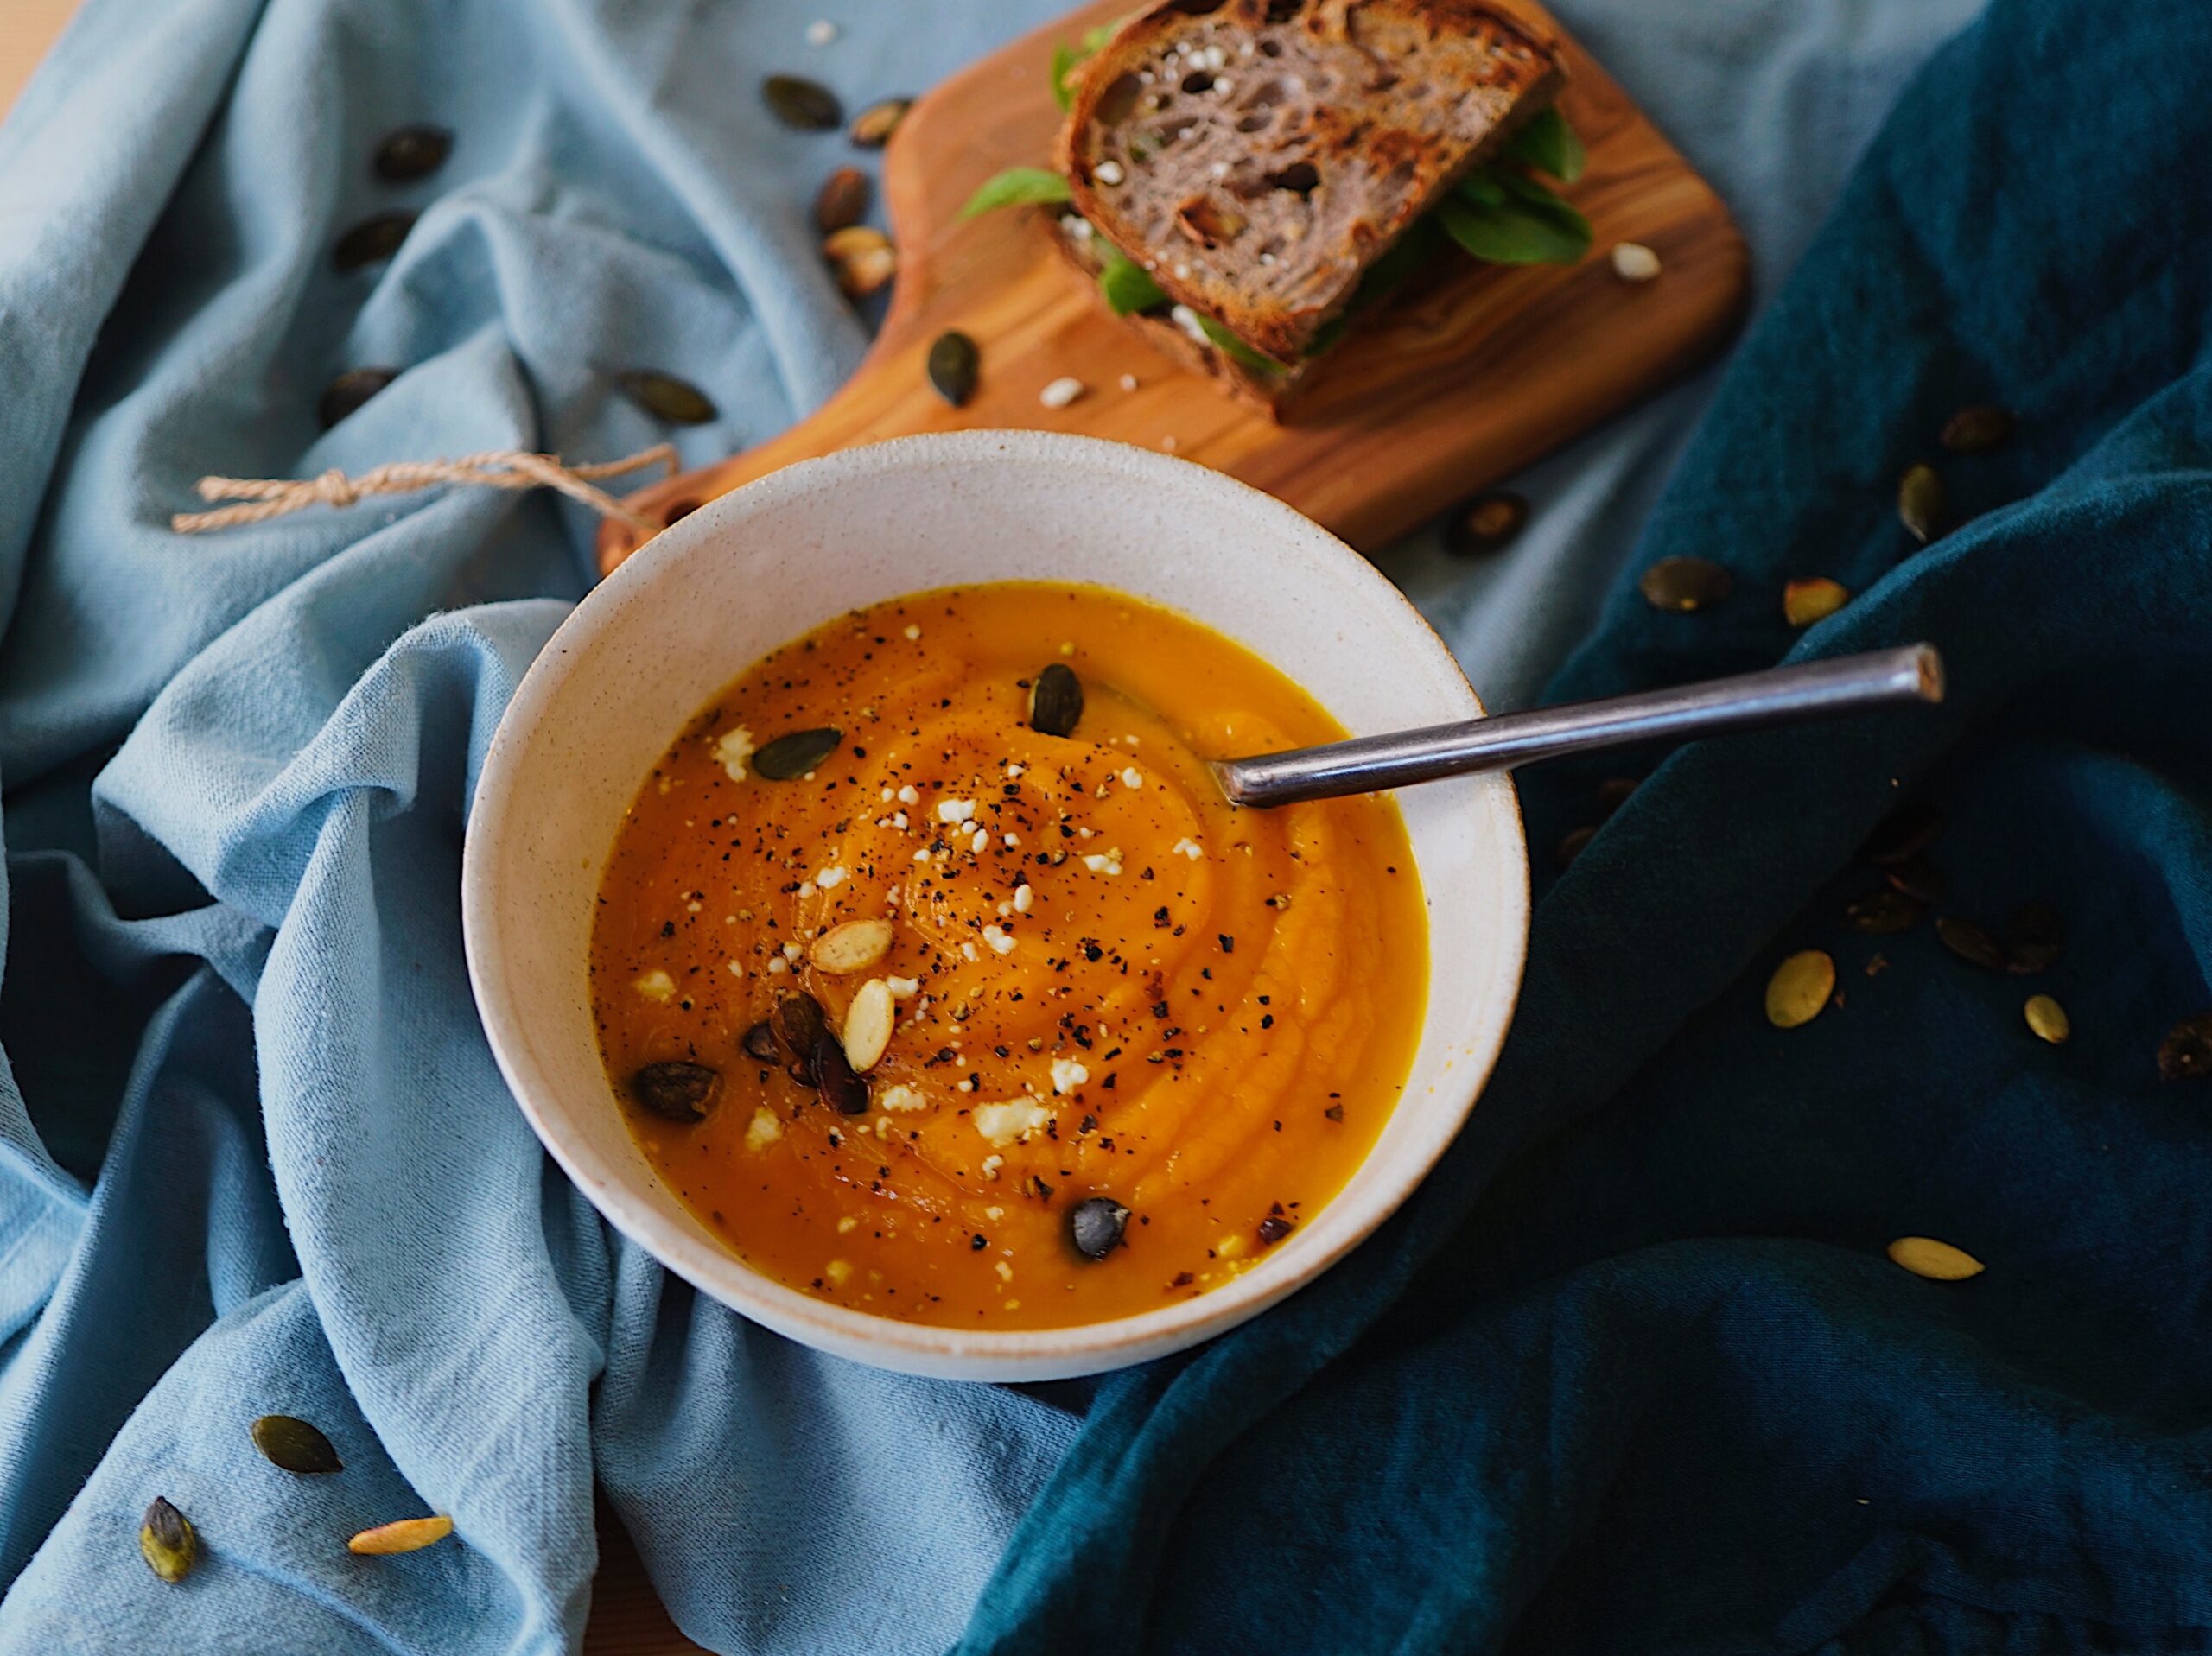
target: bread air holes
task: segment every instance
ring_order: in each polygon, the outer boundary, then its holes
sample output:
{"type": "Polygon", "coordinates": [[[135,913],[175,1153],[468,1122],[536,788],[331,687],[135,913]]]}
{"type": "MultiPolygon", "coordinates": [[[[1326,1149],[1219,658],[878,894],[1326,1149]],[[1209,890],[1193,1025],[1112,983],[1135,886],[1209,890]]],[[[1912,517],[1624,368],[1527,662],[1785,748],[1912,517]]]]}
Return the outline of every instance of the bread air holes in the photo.
{"type": "Polygon", "coordinates": [[[1301,195],[1310,195],[1321,181],[1315,165],[1309,162],[1299,162],[1268,175],[1266,181],[1271,188],[1287,191],[1301,195]]]}
{"type": "Polygon", "coordinates": [[[1118,77],[1103,91],[1095,106],[1095,118],[1103,125],[1118,125],[1136,110],[1143,87],[1136,73],[1127,73],[1118,77]]]}
{"type": "Polygon", "coordinates": [[[1188,94],[1200,94],[1211,90],[1215,84],[1214,77],[1210,72],[1201,69],[1187,74],[1179,84],[1181,91],[1188,94]]]}
{"type": "Polygon", "coordinates": [[[1262,15],[1263,22],[1269,25],[1279,25],[1289,22],[1297,18],[1304,9],[1306,0],[1266,0],[1262,15]]]}
{"type": "Polygon", "coordinates": [[[1166,13],[1194,16],[1206,16],[1220,10],[1227,0],[1174,0],[1173,3],[1164,9],[1166,13]]]}
{"type": "Polygon", "coordinates": [[[1278,110],[1289,98],[1289,90],[1281,79],[1268,79],[1259,84],[1243,100],[1240,117],[1236,124],[1236,130],[1243,135],[1263,131],[1274,122],[1278,110]]]}

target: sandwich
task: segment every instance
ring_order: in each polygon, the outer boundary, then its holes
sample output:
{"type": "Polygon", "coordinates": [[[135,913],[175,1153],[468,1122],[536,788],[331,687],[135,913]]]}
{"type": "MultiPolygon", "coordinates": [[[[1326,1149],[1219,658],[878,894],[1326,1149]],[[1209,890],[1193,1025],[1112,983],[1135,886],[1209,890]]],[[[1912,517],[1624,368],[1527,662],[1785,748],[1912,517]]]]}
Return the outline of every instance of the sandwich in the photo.
{"type": "Polygon", "coordinates": [[[966,211],[1034,204],[1053,206],[1059,249],[1115,313],[1272,414],[1282,411],[1348,333],[1408,284],[1469,257],[1489,263],[1573,263],[1589,250],[1589,224],[1542,180],[1571,183],[1582,171],[1583,147],[1553,103],[1565,79],[1555,43],[1507,10],[1477,0],[1165,0],[1055,54],[1052,81],[1066,111],[1052,168],[1015,168],[985,184],[966,211]]]}

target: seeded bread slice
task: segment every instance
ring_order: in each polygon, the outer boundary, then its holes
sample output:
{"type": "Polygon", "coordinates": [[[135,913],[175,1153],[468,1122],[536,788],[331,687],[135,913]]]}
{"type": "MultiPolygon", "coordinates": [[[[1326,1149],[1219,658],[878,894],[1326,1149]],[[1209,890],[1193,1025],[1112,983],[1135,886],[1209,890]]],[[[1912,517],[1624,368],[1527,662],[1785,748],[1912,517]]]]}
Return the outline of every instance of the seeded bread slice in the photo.
{"type": "Polygon", "coordinates": [[[1165,0],[1124,24],[1077,76],[1058,155],[1077,213],[1147,269],[1170,297],[1213,317],[1264,355],[1295,365],[1351,295],[1362,274],[1465,172],[1504,143],[1521,123],[1549,103],[1564,79],[1556,45],[1530,25],[1481,0],[1165,0]]]}

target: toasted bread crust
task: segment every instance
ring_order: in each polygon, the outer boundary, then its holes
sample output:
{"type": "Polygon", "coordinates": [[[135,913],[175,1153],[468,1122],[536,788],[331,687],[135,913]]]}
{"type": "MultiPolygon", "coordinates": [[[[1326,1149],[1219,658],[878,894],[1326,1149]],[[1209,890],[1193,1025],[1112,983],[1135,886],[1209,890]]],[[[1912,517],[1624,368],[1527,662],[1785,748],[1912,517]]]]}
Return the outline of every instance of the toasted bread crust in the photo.
{"type": "Polygon", "coordinates": [[[1145,268],[1173,298],[1215,318],[1265,354],[1294,364],[1351,296],[1363,272],[1449,188],[1554,97],[1564,77],[1554,41],[1487,0],[1163,0],[1123,26],[1081,71],[1057,152],[1077,212],[1145,268]]]}

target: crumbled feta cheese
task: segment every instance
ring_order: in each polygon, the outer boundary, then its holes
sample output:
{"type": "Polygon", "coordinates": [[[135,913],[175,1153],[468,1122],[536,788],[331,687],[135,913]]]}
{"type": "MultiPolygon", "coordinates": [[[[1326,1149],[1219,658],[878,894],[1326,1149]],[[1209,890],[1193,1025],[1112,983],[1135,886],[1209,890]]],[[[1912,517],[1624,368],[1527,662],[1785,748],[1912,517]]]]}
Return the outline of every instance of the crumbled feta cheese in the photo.
{"type": "MultiPolygon", "coordinates": [[[[723,733],[716,739],[712,752],[714,759],[721,765],[732,780],[742,781],[748,776],[747,762],[756,749],[748,729],[740,726],[723,733]]],[[[666,791],[666,781],[664,777],[663,791],[666,791]]]]}
{"type": "Polygon", "coordinates": [[[996,1179],[1003,1164],[1003,1158],[996,1153],[983,1158],[981,1166],[981,1171],[987,1178],[996,1179]]]}
{"type": "Polygon", "coordinates": [[[989,836],[988,831],[979,828],[976,831],[970,841],[969,847],[971,854],[980,856],[988,848],[989,836]]]}
{"type": "Polygon", "coordinates": [[[768,961],[767,970],[771,975],[788,972],[788,964],[782,955],[775,955],[768,961]]]}
{"type": "Polygon", "coordinates": [[[1016,948],[1016,939],[995,923],[983,928],[982,936],[987,943],[998,954],[1002,956],[1008,955],[1016,948]]]}
{"type": "Polygon", "coordinates": [[[908,805],[918,804],[920,796],[917,789],[911,784],[905,784],[898,790],[896,796],[899,803],[908,805]]]}
{"type": "Polygon", "coordinates": [[[1012,906],[1015,912],[1024,914],[1030,912],[1033,904],[1033,889],[1025,883],[1016,888],[1012,902],[1012,906]]]}
{"type": "Polygon", "coordinates": [[[925,1107],[927,1100],[918,1090],[903,1084],[893,1084],[877,1096],[876,1101],[882,1109],[899,1112],[916,1111],[925,1107]]]}
{"type": "Polygon", "coordinates": [[[909,819],[904,810],[893,813],[887,820],[892,827],[901,831],[906,831],[910,826],[909,819]]]}
{"type": "Polygon", "coordinates": [[[921,635],[921,631],[918,625],[910,624],[904,630],[904,637],[910,641],[918,641],[921,635]]]}
{"type": "Polygon", "coordinates": [[[741,980],[746,974],[744,966],[740,961],[731,960],[727,964],[730,974],[741,980]]]}
{"type": "Polygon", "coordinates": [[[782,953],[787,961],[796,962],[804,952],[802,945],[794,942],[786,942],[782,946],[782,953]]]}
{"type": "Polygon", "coordinates": [[[1143,776],[1135,766],[1129,766],[1123,769],[1119,774],[1119,778],[1125,786],[1133,790],[1141,789],[1143,785],[1143,776]]]}
{"type": "Polygon", "coordinates": [[[1003,844],[1009,848],[1018,847],[1020,841],[1018,834],[1010,831],[1002,835],[1003,844]]]}
{"type": "Polygon", "coordinates": [[[1062,216],[1059,222],[1064,232],[1078,243],[1089,241],[1095,233],[1094,228],[1088,220],[1077,214],[1070,213],[1062,216]]]}
{"type": "Polygon", "coordinates": [[[973,942],[963,942],[961,946],[961,951],[964,958],[972,961],[980,957],[973,942]]]}
{"type": "Polygon", "coordinates": [[[1005,1211],[1002,1207],[994,1205],[986,1208],[985,1211],[986,1218],[994,1223],[1003,1218],[1005,1211]]]}
{"type": "Polygon", "coordinates": [[[1039,403],[1046,409],[1056,409],[1065,408],[1084,394],[1087,388],[1082,380],[1073,376],[1063,376],[1048,383],[1039,393],[1039,403]]]}
{"type": "Polygon", "coordinates": [[[849,871],[841,866],[832,866],[818,872],[814,877],[814,883],[819,888],[824,890],[830,889],[844,882],[849,877],[849,871]]]}
{"type": "Polygon", "coordinates": [[[918,979],[908,977],[887,976],[885,980],[894,999],[910,999],[917,993],[918,989],[918,979]]]}
{"type": "Polygon", "coordinates": [[[1013,1272],[1010,1263],[1003,1259],[995,1262],[995,1272],[1002,1282],[1011,1283],[1013,1272]]]}
{"type": "Polygon", "coordinates": [[[852,1270],[850,1264],[842,1259],[832,1259],[827,1265],[824,1274],[833,1286],[842,1287],[850,1277],[852,1270]]]}
{"type": "Polygon", "coordinates": [[[672,998],[676,987],[673,980],[666,971],[656,968],[643,974],[635,980],[633,987],[640,995],[657,1001],[666,1002],[672,998]]]}
{"type": "Polygon", "coordinates": [[[1203,855],[1202,848],[1198,842],[1186,836],[1179,840],[1171,849],[1171,854],[1181,854],[1194,861],[1201,859],[1203,855]]]}
{"type": "Polygon", "coordinates": [[[966,822],[973,819],[976,812],[976,803],[972,800],[948,798],[939,801],[936,807],[936,815],[938,821],[949,824],[966,822]]]}
{"type": "Polygon", "coordinates": [[[763,1107],[756,1108],[748,1124],[744,1139],[745,1147],[749,1151],[757,1152],[783,1138],[783,1129],[780,1120],[771,1109],[763,1107]]]}
{"type": "Polygon", "coordinates": [[[917,863],[926,863],[930,859],[930,853],[927,847],[917,849],[912,854],[912,860],[917,863]]]}
{"type": "Polygon", "coordinates": [[[1069,1094],[1088,1082],[1090,1075],[1086,1066],[1077,1060],[1055,1058],[1050,1065],[1054,1093],[1060,1094],[1069,1094]]]}
{"type": "Polygon", "coordinates": [[[1104,853],[1086,854],[1082,859],[1083,864],[1089,871],[1111,877],[1121,875],[1123,866],[1119,852],[1116,849],[1104,853]]]}
{"type": "Polygon", "coordinates": [[[849,1234],[857,1227],[859,1221],[856,1216],[848,1215],[839,1219],[836,1225],[836,1229],[839,1234],[849,1234]]]}
{"type": "Polygon", "coordinates": [[[1018,762],[1009,761],[1005,767],[1005,775],[1010,779],[1018,778],[1026,773],[1026,767],[1018,762]]]}
{"type": "Polygon", "coordinates": [[[1053,1118],[1051,1110],[1038,1100],[1026,1097],[976,1106],[969,1118],[979,1133],[990,1142],[1001,1148],[1046,1126],[1053,1118]]]}

